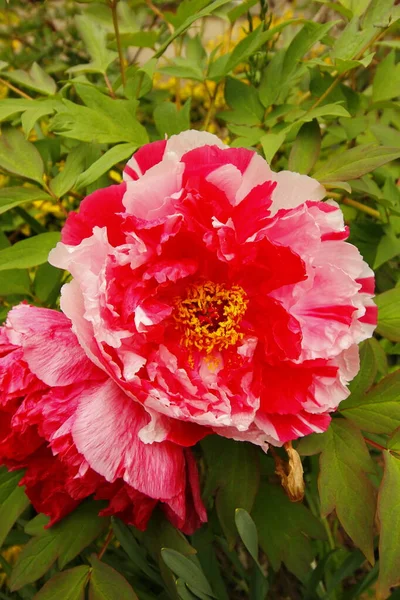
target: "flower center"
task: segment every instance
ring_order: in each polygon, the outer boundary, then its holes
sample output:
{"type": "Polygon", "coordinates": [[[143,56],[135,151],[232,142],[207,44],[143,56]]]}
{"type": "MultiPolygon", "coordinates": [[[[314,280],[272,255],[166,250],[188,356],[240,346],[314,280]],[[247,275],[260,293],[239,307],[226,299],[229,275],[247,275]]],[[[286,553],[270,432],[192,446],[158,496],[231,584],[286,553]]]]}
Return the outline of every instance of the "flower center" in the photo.
{"type": "Polygon", "coordinates": [[[208,281],[192,285],[187,288],[185,297],[178,297],[175,301],[175,307],[174,318],[182,333],[181,343],[188,348],[195,348],[208,354],[212,353],[214,349],[220,350],[225,349],[241,340],[244,334],[240,330],[240,323],[246,311],[248,302],[246,292],[239,285],[233,285],[228,289],[221,284],[208,281]]]}

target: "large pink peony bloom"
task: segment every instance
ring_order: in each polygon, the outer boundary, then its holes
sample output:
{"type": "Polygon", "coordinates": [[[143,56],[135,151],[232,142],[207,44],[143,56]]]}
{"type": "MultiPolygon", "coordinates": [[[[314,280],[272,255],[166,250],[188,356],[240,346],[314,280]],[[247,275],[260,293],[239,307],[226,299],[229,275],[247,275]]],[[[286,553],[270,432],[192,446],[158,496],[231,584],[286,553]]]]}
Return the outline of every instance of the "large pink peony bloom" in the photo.
{"type": "Polygon", "coordinates": [[[80,213],[70,215],[64,228],[62,241],[50,255],[50,263],[71,272],[74,280],[63,287],[61,304],[87,357],[117,385],[118,395],[106,410],[85,400],[75,423],[74,442],[90,467],[108,479],[114,475],[110,448],[118,448],[121,466],[128,473],[132,460],[127,439],[134,421],[139,439],[149,448],[168,442],[190,446],[209,432],[265,446],[267,442],[277,445],[312,432],[323,432],[329,425],[329,415],[348,394],[347,384],[359,370],[357,344],[372,335],[376,320],[376,310],[372,300],[374,281],[372,272],[355,247],[345,242],[348,232],[336,203],[321,202],[326,190],[310,177],[288,172],[273,173],[266,162],[252,150],[227,148],[212,134],[189,131],[141,148],[128,163],[124,175],[125,183],[93,193],[82,202],[80,213]],[[140,410],[148,417],[142,426],[127,415],[140,410]]]}

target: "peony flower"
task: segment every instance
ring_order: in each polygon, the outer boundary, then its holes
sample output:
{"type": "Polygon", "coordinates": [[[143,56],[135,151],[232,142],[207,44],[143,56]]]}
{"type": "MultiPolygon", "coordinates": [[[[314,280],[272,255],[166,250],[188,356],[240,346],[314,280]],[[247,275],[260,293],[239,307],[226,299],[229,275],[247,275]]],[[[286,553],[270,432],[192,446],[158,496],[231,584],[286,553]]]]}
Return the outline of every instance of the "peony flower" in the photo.
{"type": "Polygon", "coordinates": [[[127,164],[123,183],[93,193],[83,200],[78,214],[70,213],[62,233],[62,240],[50,254],[50,263],[70,272],[73,279],[62,288],[61,312],[21,305],[12,310],[0,338],[0,462],[11,468],[26,468],[23,482],[35,507],[56,521],[90,495],[110,501],[103,514],[115,514],[142,529],[158,501],[175,526],[189,533],[207,519],[200,497],[197,469],[189,448],[211,432],[268,448],[329,427],[330,414],[348,394],[347,384],[359,370],[357,343],[371,336],[376,322],[373,274],[355,247],[345,241],[348,235],[339,206],[332,202],[323,202],[325,188],[309,177],[286,171],[275,174],[261,157],[251,150],[229,148],[209,133],[190,131],[142,147],[127,164]]]}
{"type": "MultiPolygon", "coordinates": [[[[374,276],[356,248],[345,241],[348,235],[339,206],[332,202],[321,202],[326,190],[310,177],[286,171],[275,173],[255,151],[227,147],[211,134],[189,131],[145,146],[134,155],[124,170],[124,183],[94,192],[82,202],[79,214],[70,215],[63,230],[62,241],[50,255],[51,264],[70,271],[74,279],[62,289],[61,305],[87,357],[125,392],[124,401],[132,407],[142,406],[150,421],[138,430],[139,439],[148,446],[168,441],[189,446],[210,432],[267,447],[268,442],[277,446],[309,433],[327,430],[330,414],[349,393],[346,386],[359,370],[357,343],[371,336],[376,322],[376,308],[372,300],[374,276]]],[[[102,435],[104,415],[88,406],[74,439],[91,468],[108,478],[108,450],[128,434],[128,429],[102,435]]],[[[121,450],[121,461],[130,461],[121,450]]]]}
{"type": "Polygon", "coordinates": [[[140,404],[132,402],[120,388],[88,359],[71,330],[71,323],[63,314],[53,310],[21,305],[10,311],[6,327],[0,328],[0,463],[11,469],[26,469],[21,483],[36,510],[50,516],[52,525],[75,508],[85,498],[94,494],[95,498],[109,501],[100,514],[117,516],[141,529],[145,528],[152,511],[159,502],[172,523],[187,533],[191,533],[207,519],[200,497],[197,469],[190,451],[170,442],[146,445],[138,438],[137,432],[149,420],[145,410],[140,404]],[[105,455],[100,442],[98,449],[98,470],[92,469],[75,443],[75,437],[81,440],[86,420],[95,416],[101,420],[101,436],[110,436],[112,444],[105,455]]]}

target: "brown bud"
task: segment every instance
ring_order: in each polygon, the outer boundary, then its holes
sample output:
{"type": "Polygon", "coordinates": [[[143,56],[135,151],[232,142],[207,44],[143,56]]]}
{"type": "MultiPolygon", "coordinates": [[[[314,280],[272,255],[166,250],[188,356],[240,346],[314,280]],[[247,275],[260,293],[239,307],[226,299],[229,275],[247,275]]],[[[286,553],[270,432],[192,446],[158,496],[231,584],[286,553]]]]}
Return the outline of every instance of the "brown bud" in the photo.
{"type": "Polygon", "coordinates": [[[283,445],[288,455],[289,460],[287,464],[274,452],[275,466],[275,472],[279,477],[282,485],[289,498],[293,502],[298,502],[303,500],[305,487],[303,477],[303,469],[300,457],[297,451],[292,446],[291,441],[283,445]]]}

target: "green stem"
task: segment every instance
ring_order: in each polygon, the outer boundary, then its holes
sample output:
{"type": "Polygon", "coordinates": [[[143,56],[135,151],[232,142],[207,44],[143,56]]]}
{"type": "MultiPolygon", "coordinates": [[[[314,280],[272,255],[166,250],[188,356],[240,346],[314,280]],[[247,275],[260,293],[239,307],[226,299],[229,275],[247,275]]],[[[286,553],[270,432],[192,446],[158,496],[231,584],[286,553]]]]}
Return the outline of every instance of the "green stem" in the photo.
{"type": "Polygon", "coordinates": [[[121,77],[123,88],[125,88],[126,84],[126,77],[124,61],[124,57],[123,55],[121,41],[119,28],[117,10],[117,6],[118,0],[110,0],[109,5],[111,9],[114,29],[119,58],[120,69],[121,77]]]}
{"type": "Polygon", "coordinates": [[[46,228],[38,221],[33,217],[24,209],[18,206],[14,207],[14,211],[31,227],[34,232],[38,234],[42,233],[46,233],[46,228]]]}

